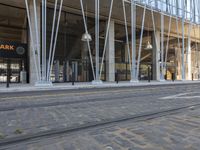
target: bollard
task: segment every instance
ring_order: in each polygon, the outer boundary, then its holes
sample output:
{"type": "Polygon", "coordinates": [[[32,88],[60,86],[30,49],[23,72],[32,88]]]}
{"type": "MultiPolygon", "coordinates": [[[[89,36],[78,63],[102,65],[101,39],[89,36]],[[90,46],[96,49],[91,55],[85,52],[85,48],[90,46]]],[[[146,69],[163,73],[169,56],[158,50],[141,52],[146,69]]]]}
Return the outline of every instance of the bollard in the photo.
{"type": "Polygon", "coordinates": [[[150,82],[150,67],[148,65],[148,82],[150,82]]]}
{"type": "Polygon", "coordinates": [[[72,85],[75,85],[75,73],[73,71],[72,76],[72,85]]]}
{"type": "Polygon", "coordinates": [[[8,69],[7,70],[7,77],[6,88],[9,88],[9,83],[10,83],[9,79],[10,77],[8,69]]]}
{"type": "Polygon", "coordinates": [[[174,83],[175,79],[175,73],[172,73],[172,80],[174,83]]]}
{"type": "Polygon", "coordinates": [[[194,74],[192,72],[192,82],[194,79],[194,74]]]}
{"type": "Polygon", "coordinates": [[[10,62],[11,61],[7,60],[7,75],[6,88],[9,88],[10,86],[10,62]]]}
{"type": "Polygon", "coordinates": [[[119,83],[118,74],[118,70],[116,73],[116,83],[118,84],[119,83]]]}

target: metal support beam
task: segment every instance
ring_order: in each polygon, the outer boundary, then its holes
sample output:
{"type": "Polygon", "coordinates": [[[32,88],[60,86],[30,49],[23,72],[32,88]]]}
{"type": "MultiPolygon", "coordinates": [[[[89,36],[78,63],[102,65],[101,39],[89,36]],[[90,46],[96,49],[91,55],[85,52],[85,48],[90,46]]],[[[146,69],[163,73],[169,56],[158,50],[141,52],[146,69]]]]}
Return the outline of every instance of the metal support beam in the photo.
{"type": "Polygon", "coordinates": [[[28,21],[30,36],[31,43],[31,47],[32,51],[31,49],[32,52],[34,64],[36,72],[37,80],[39,80],[39,74],[38,67],[39,67],[37,62],[36,61],[36,50],[35,43],[32,30],[33,28],[31,24],[31,20],[30,15],[29,5],[27,0],[25,0],[26,9],[28,21]]]}
{"type": "Polygon", "coordinates": [[[145,5],[143,13],[142,26],[140,38],[140,43],[138,52],[137,67],[136,77],[138,78],[139,74],[140,65],[141,59],[141,53],[142,47],[143,37],[144,27],[146,12],[146,5],[145,5]]]}
{"type": "Polygon", "coordinates": [[[47,80],[50,81],[50,67],[52,55],[53,44],[54,38],[55,26],[56,16],[57,8],[58,0],[55,0],[54,9],[53,21],[52,26],[51,39],[49,53],[48,63],[47,74],[47,80]]]}
{"type": "Polygon", "coordinates": [[[160,80],[163,81],[164,81],[164,71],[165,73],[164,68],[164,15],[161,11],[161,51],[160,56],[161,60],[160,69],[161,67],[160,76],[160,80]]]}
{"type": "Polygon", "coordinates": [[[132,43],[131,41],[132,45],[132,66],[131,81],[129,82],[138,82],[138,80],[136,76],[136,5],[134,0],[131,0],[131,23],[132,39],[132,43]]]}
{"type": "Polygon", "coordinates": [[[46,0],[42,0],[42,81],[46,81],[46,70],[47,72],[46,67],[46,18],[47,4],[46,0]]]}
{"type": "Polygon", "coordinates": [[[96,57],[95,55],[96,67],[96,76],[95,74],[96,79],[91,83],[96,84],[101,84],[102,82],[100,79],[99,64],[99,17],[100,9],[99,0],[95,0],[95,49],[96,55],[95,53],[96,57]]]}
{"type": "Polygon", "coordinates": [[[95,26],[96,26],[95,30],[96,38],[95,36],[96,40],[95,38],[96,44],[95,43],[96,54],[96,59],[95,57],[96,61],[96,80],[100,80],[99,71],[99,10],[100,12],[99,7],[99,0],[95,0],[95,16],[96,14],[95,19],[95,26]]]}
{"type": "Polygon", "coordinates": [[[125,26],[126,38],[127,49],[128,55],[128,60],[130,68],[130,72],[132,70],[131,63],[130,49],[129,40],[128,27],[127,22],[127,18],[125,5],[125,1],[123,0],[122,1],[123,7],[124,21],[125,26]]]}
{"type": "MultiPolygon", "coordinates": [[[[80,0],[81,8],[83,19],[85,31],[87,35],[89,34],[87,25],[86,18],[83,5],[83,1],[81,0],[80,0]]],[[[94,80],[96,79],[95,75],[93,62],[92,58],[91,49],[89,41],[89,39],[87,39],[87,44],[89,52],[90,61],[92,69],[93,76],[94,80]]]]}
{"type": "Polygon", "coordinates": [[[184,37],[185,39],[185,27],[184,29],[185,22],[184,24],[185,20],[185,10],[184,12],[185,5],[185,1],[182,0],[182,80],[185,80],[185,65],[184,58],[185,44],[184,37]]]}
{"type": "Polygon", "coordinates": [[[40,63],[41,65],[40,61],[41,63],[40,58],[40,39],[39,41],[40,38],[38,24],[38,19],[37,21],[38,16],[37,11],[36,0],[33,0],[34,13],[34,17],[35,29],[36,33],[35,31],[36,45],[36,47],[35,45],[38,57],[38,61],[39,67],[38,66],[39,76],[39,81],[41,81],[41,70],[40,63]]]}
{"type": "Polygon", "coordinates": [[[104,46],[102,58],[100,70],[100,77],[101,77],[103,66],[105,56],[106,50],[108,43],[108,39],[110,27],[111,18],[113,5],[113,0],[111,0],[111,2],[109,14],[107,26],[106,31],[105,40],[104,44],[105,42],[104,46]]]}

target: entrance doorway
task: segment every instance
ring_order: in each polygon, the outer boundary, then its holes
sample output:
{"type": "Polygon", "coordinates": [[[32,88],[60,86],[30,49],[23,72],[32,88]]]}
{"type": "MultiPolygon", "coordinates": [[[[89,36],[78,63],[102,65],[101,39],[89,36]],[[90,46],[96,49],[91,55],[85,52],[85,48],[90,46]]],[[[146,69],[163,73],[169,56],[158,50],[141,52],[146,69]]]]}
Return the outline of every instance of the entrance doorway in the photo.
{"type": "Polygon", "coordinates": [[[20,73],[23,69],[24,68],[25,68],[24,60],[22,59],[9,59],[1,58],[0,61],[0,83],[5,83],[7,80],[7,74],[9,70],[10,74],[10,83],[19,83],[20,81],[20,73]]]}

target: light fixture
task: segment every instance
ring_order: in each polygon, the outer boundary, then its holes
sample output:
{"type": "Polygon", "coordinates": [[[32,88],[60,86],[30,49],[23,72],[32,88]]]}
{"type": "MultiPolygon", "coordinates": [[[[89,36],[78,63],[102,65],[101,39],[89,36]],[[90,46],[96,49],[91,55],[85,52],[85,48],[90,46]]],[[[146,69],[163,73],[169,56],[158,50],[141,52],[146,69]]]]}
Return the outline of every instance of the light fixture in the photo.
{"type": "Polygon", "coordinates": [[[148,40],[145,50],[151,50],[153,48],[149,41],[148,40]]]}
{"type": "Polygon", "coordinates": [[[81,40],[85,42],[90,41],[92,41],[92,38],[90,34],[88,33],[84,33],[82,36],[81,40]]]}
{"type": "Polygon", "coordinates": [[[148,30],[147,28],[148,34],[148,40],[145,50],[152,50],[153,47],[150,42],[149,35],[149,23],[148,26],[148,30]]]}

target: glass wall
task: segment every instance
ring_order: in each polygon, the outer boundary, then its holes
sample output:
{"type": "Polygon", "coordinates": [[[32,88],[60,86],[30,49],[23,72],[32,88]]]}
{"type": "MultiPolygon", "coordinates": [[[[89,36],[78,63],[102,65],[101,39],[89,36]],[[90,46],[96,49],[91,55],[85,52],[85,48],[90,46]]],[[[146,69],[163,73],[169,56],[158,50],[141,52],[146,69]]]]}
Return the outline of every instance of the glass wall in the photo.
{"type": "Polygon", "coordinates": [[[168,14],[169,14],[180,17],[182,18],[184,14],[186,20],[191,21],[195,23],[200,23],[200,8],[198,7],[200,3],[199,0],[135,0],[136,2],[140,4],[145,5],[147,4],[149,6],[160,11],[162,11],[168,14]]]}
{"type": "MultiPolygon", "coordinates": [[[[0,42],[3,43],[20,43],[27,44],[27,28],[26,11],[24,8],[20,8],[2,4],[0,4],[0,42]]],[[[6,82],[7,80],[7,75],[8,71],[10,72],[10,82],[12,82],[16,83],[20,82],[20,71],[25,70],[28,72],[28,62],[27,58],[17,58],[10,56],[7,58],[4,56],[0,55],[0,82],[6,82]],[[8,69],[8,65],[9,67],[9,71],[8,69]]]]}

